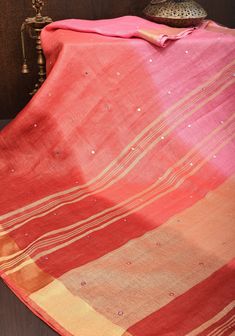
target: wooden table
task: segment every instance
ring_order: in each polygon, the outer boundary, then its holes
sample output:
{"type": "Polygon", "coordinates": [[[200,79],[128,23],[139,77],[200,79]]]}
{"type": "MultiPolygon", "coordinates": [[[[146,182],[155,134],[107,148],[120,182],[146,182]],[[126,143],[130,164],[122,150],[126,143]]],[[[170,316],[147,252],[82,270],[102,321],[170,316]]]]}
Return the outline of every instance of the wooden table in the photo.
{"type": "Polygon", "coordinates": [[[3,282],[4,281],[0,280],[0,335],[3,336],[54,336],[59,335],[56,333],[42,321],[37,317],[16,297],[3,282]]]}

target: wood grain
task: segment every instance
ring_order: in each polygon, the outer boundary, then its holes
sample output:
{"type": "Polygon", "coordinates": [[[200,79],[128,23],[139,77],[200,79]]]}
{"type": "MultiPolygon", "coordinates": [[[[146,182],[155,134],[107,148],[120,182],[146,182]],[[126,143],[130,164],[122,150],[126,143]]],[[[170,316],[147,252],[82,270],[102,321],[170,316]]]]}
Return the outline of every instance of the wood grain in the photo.
{"type": "Polygon", "coordinates": [[[37,317],[21,302],[0,279],[0,335],[3,336],[54,336],[59,335],[51,329],[42,321],[37,317]]]}

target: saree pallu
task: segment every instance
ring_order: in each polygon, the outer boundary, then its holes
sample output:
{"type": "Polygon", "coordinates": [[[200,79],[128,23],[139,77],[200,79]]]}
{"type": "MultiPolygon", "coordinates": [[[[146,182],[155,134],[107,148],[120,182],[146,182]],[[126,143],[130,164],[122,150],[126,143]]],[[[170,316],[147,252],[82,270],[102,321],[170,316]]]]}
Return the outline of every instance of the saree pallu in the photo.
{"type": "Polygon", "coordinates": [[[1,183],[0,206],[0,274],[4,281],[31,310],[62,335],[91,336],[115,336],[232,335],[235,330],[234,305],[235,283],[234,235],[235,163],[235,101],[234,97],[235,79],[235,39],[231,30],[207,24],[198,29],[180,30],[153,23],[134,17],[124,17],[119,19],[99,21],[67,20],[51,24],[42,32],[42,40],[47,62],[48,78],[36,95],[12,123],[0,133],[0,169],[1,183]]]}

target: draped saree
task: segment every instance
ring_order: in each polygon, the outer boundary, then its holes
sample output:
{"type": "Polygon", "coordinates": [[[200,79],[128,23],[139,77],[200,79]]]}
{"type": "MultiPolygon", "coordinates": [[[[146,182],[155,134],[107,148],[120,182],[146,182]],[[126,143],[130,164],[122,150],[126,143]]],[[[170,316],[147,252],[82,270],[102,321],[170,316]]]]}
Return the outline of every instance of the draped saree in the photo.
{"type": "Polygon", "coordinates": [[[117,19],[97,21],[69,20],[56,22],[45,28],[42,34],[42,42],[47,61],[48,78],[38,92],[13,122],[0,133],[0,276],[28,307],[61,335],[92,336],[109,336],[232,335],[235,331],[234,305],[235,283],[234,235],[235,209],[235,161],[234,157],[235,117],[235,43],[234,32],[208,21],[197,29],[176,29],[146,21],[136,17],[123,17],[117,19]]]}

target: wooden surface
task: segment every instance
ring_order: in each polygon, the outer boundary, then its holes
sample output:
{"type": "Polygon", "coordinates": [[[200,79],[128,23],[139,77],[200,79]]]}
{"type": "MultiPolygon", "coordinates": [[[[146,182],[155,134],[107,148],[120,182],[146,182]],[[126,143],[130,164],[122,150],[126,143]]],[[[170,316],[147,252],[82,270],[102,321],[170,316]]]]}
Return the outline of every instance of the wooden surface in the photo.
{"type": "MultiPolygon", "coordinates": [[[[27,93],[33,88],[36,79],[36,74],[37,70],[34,66],[30,75],[21,75],[21,61],[22,63],[20,36],[20,27],[25,18],[34,15],[30,4],[30,0],[8,0],[6,1],[1,1],[0,22],[0,60],[1,70],[0,93],[0,119],[5,119],[13,117],[22,109],[30,98],[27,93]]],[[[76,18],[93,19],[108,18],[131,14],[140,14],[149,0],[59,0],[48,0],[43,13],[50,16],[55,20],[67,18],[76,18]]],[[[235,27],[235,0],[198,0],[205,8],[209,12],[209,17],[229,26],[235,27]]],[[[33,46],[32,41],[28,40],[26,46],[28,53],[30,66],[35,63],[35,52],[33,46]]]]}
{"type": "Polygon", "coordinates": [[[3,282],[4,281],[0,280],[0,335],[3,336],[54,336],[58,335],[43,322],[30,311],[9,289],[3,282]]]}

